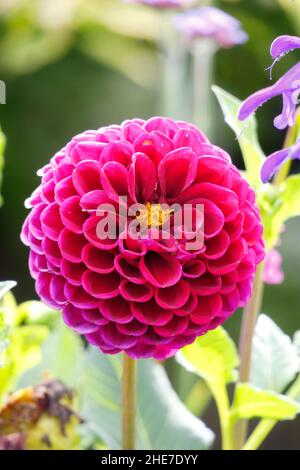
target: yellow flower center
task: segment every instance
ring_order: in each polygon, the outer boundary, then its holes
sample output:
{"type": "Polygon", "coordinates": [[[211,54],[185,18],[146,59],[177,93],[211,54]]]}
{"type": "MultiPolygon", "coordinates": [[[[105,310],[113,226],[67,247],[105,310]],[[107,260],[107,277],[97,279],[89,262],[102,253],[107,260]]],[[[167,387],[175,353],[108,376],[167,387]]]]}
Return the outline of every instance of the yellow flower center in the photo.
{"type": "Polygon", "coordinates": [[[141,209],[139,214],[137,215],[137,219],[141,225],[146,225],[149,227],[154,228],[163,226],[166,221],[169,217],[173,210],[169,208],[164,208],[161,204],[157,203],[158,204],[152,204],[148,202],[145,207],[141,209]]]}

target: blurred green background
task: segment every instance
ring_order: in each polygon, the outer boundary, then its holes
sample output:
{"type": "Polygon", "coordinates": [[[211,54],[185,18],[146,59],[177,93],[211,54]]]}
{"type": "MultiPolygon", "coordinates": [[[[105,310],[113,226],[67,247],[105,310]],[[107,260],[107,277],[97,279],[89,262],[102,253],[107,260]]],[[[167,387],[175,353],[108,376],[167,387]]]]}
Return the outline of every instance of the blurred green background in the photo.
{"type": "MultiPolygon", "coordinates": [[[[148,118],[160,112],[160,63],[156,45],[161,25],[158,13],[143,7],[124,4],[117,0],[0,0],[0,79],[5,81],[7,89],[7,105],[0,105],[0,122],[7,138],[6,162],[3,187],[4,204],[0,211],[0,248],[1,252],[0,280],[14,279],[19,283],[15,291],[19,301],[35,297],[33,283],[27,268],[27,250],[19,240],[20,229],[25,216],[24,200],[39,183],[35,173],[61,147],[75,134],[87,128],[93,128],[135,117],[148,118]]],[[[218,52],[215,59],[214,82],[242,99],[255,90],[268,85],[268,73],[264,70],[270,65],[269,44],[279,34],[300,34],[300,0],[226,0],[211,2],[240,19],[250,38],[245,45],[218,52]]],[[[299,328],[300,285],[299,281],[300,263],[299,241],[300,219],[288,223],[281,244],[285,282],[279,286],[267,286],[263,310],[273,318],[283,330],[290,334],[299,328]]],[[[262,146],[267,154],[282,146],[284,134],[274,130],[272,120],[282,104],[274,99],[258,113],[259,131],[262,146]]],[[[241,156],[233,134],[227,127],[215,102],[214,133],[216,143],[230,152],[235,163],[241,166],[241,156]]],[[[300,449],[297,433],[299,421],[279,425],[264,447],[300,449]],[[288,427],[288,433],[282,433],[288,427]]],[[[276,77],[299,59],[299,52],[294,52],[278,65],[274,74],[276,77]]],[[[235,314],[225,326],[236,339],[240,325],[240,314],[235,314]]],[[[213,424],[214,414],[209,410],[209,419],[213,424]]]]}

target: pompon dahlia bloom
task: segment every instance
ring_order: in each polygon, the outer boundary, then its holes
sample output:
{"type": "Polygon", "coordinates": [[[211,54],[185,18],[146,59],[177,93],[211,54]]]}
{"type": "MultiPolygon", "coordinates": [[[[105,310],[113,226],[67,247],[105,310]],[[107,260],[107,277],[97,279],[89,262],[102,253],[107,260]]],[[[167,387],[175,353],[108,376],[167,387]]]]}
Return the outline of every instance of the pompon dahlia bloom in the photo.
{"type": "Polygon", "coordinates": [[[161,359],[172,356],[180,348],[194,341],[196,337],[221,324],[239,307],[248,302],[256,266],[264,256],[261,222],[253,191],[234,166],[226,152],[211,144],[194,125],[157,117],[146,121],[135,119],[93,131],[87,131],[75,137],[40,171],[41,183],[26,204],[31,209],[22,229],[22,241],[30,247],[29,267],[36,284],[36,291],[45,303],[54,308],[61,309],[64,322],[105,353],[113,354],[122,351],[135,358],[150,357],[161,359]],[[140,203],[147,211],[131,219],[134,223],[138,218],[151,219],[155,222],[142,238],[135,236],[128,229],[106,239],[99,237],[98,227],[105,215],[97,210],[103,203],[111,215],[116,208],[117,222],[121,226],[123,214],[134,203],[140,203]],[[181,226],[182,237],[177,239],[171,225],[170,236],[166,240],[160,230],[164,220],[174,217],[171,210],[163,209],[159,217],[149,216],[150,207],[158,208],[175,203],[181,207],[188,203],[191,211],[199,204],[204,207],[204,225],[181,226]],[[199,229],[203,231],[203,244],[196,250],[187,249],[188,243],[199,229]],[[119,196],[127,196],[127,207],[119,205],[119,196]]]}

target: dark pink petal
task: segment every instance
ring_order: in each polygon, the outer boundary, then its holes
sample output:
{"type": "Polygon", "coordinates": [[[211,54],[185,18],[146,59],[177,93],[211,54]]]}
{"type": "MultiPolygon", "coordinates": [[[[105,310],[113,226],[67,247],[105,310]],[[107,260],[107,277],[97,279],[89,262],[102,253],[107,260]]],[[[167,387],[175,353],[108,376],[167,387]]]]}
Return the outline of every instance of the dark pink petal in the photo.
{"type": "Polygon", "coordinates": [[[115,227],[116,221],[114,214],[106,214],[101,217],[93,216],[88,219],[84,224],[83,229],[84,234],[88,241],[96,247],[100,249],[109,250],[115,248],[119,242],[117,236],[113,233],[109,233],[109,228],[102,234],[102,228],[101,221],[105,218],[106,220],[110,219],[112,227],[115,227]],[[107,230],[108,232],[106,235],[107,230]]]}
{"type": "Polygon", "coordinates": [[[214,237],[207,240],[205,244],[206,248],[205,255],[204,253],[205,258],[210,259],[216,259],[224,255],[228,248],[230,244],[230,239],[226,231],[222,230],[219,234],[214,237]]]}
{"type": "Polygon", "coordinates": [[[73,263],[63,258],[61,261],[61,274],[67,279],[69,283],[79,286],[81,285],[81,280],[82,276],[86,269],[86,268],[85,264],[81,263],[73,263]]]}
{"type": "Polygon", "coordinates": [[[203,261],[197,259],[193,259],[191,260],[186,262],[183,266],[183,275],[188,278],[197,278],[202,275],[205,271],[206,267],[203,261]]]}
{"type": "Polygon", "coordinates": [[[89,322],[84,319],[82,315],[81,310],[69,304],[69,305],[64,306],[62,316],[65,324],[77,332],[81,334],[85,334],[92,333],[98,330],[99,326],[95,324],[89,322]]]}
{"type": "Polygon", "coordinates": [[[154,329],[159,336],[166,337],[166,338],[173,337],[182,333],[186,328],[188,324],[188,319],[189,318],[176,316],[174,315],[170,321],[165,325],[161,326],[154,326],[154,329]]]}
{"type": "Polygon", "coordinates": [[[73,183],[79,195],[83,195],[90,191],[102,189],[100,174],[101,168],[99,163],[95,161],[81,161],[76,167],[73,173],[72,178],[73,183]]]}
{"type": "Polygon", "coordinates": [[[150,325],[155,325],[157,326],[164,325],[169,322],[174,313],[169,310],[164,309],[157,305],[156,301],[152,299],[145,304],[133,303],[131,307],[132,312],[135,318],[143,324],[150,325]]]}
{"type": "Polygon", "coordinates": [[[57,241],[60,234],[63,228],[63,224],[61,218],[58,204],[52,203],[44,209],[41,215],[40,222],[41,220],[41,226],[44,233],[52,240],[57,241]]]}
{"type": "Polygon", "coordinates": [[[140,268],[143,275],[145,279],[153,285],[157,287],[168,287],[174,285],[180,279],[182,272],[182,267],[180,263],[174,257],[158,253],[152,251],[147,253],[140,261],[140,268]]]}
{"type": "Polygon", "coordinates": [[[148,327],[135,319],[134,319],[129,322],[125,324],[121,323],[117,323],[116,326],[118,330],[118,331],[124,335],[137,336],[141,336],[145,334],[147,330],[148,327]]]}
{"type": "Polygon", "coordinates": [[[130,308],[130,304],[120,296],[102,301],[100,306],[100,310],[103,316],[108,320],[116,322],[120,324],[125,324],[131,322],[133,319],[133,315],[130,308]]]}
{"type": "Polygon", "coordinates": [[[104,340],[110,347],[114,348],[121,348],[125,350],[135,345],[138,339],[133,336],[123,335],[117,330],[116,326],[112,323],[107,323],[109,324],[105,325],[101,328],[101,335],[104,340]]]}
{"type": "Polygon", "coordinates": [[[191,288],[193,292],[197,294],[197,295],[206,296],[216,293],[220,290],[221,286],[221,279],[219,276],[215,276],[208,273],[204,274],[198,278],[193,279],[189,279],[189,283],[191,288]]]}
{"type": "Polygon", "coordinates": [[[112,298],[117,296],[119,291],[120,278],[118,273],[114,272],[106,274],[95,273],[95,272],[88,270],[83,274],[82,279],[82,285],[85,290],[92,296],[99,299],[107,299],[112,298]]]}
{"type": "Polygon", "coordinates": [[[108,162],[102,167],[101,172],[101,180],[103,188],[109,198],[115,201],[118,201],[120,196],[127,196],[128,192],[128,172],[126,168],[122,164],[115,162],[108,162]]]}
{"type": "Polygon", "coordinates": [[[196,308],[190,316],[191,320],[198,325],[202,325],[206,323],[215,317],[219,315],[222,309],[222,297],[218,294],[214,294],[200,299],[196,308]]]}
{"type": "Polygon", "coordinates": [[[50,284],[49,291],[51,296],[55,301],[56,303],[61,304],[65,304],[66,302],[66,298],[64,292],[64,286],[65,288],[66,280],[61,276],[56,276],[53,276],[50,282],[50,284]]]}
{"type": "Polygon", "coordinates": [[[202,154],[202,144],[203,140],[200,134],[195,131],[196,130],[185,128],[187,129],[181,128],[176,133],[174,139],[174,144],[175,148],[179,148],[186,147],[190,148],[198,156],[202,154]]]}
{"type": "Polygon", "coordinates": [[[116,162],[125,166],[126,168],[130,163],[132,154],[135,152],[131,144],[125,141],[117,141],[115,142],[111,142],[107,145],[105,147],[102,153],[101,158],[101,164],[104,165],[108,162],[116,162]]]}
{"type": "Polygon", "coordinates": [[[109,273],[114,271],[114,260],[115,256],[112,252],[101,250],[90,244],[88,244],[83,248],[82,255],[82,260],[90,270],[100,273],[109,273]]]}
{"type": "Polygon", "coordinates": [[[81,309],[81,312],[83,319],[87,321],[96,325],[103,325],[108,323],[108,321],[102,314],[99,309],[93,308],[95,309],[81,309]]]}
{"type": "Polygon", "coordinates": [[[136,284],[127,280],[121,281],[119,290],[124,299],[128,301],[145,302],[149,301],[153,295],[153,288],[148,284],[136,284]]]}
{"type": "Polygon", "coordinates": [[[153,132],[141,134],[135,141],[134,146],[135,152],[140,152],[145,154],[149,156],[157,166],[160,161],[164,155],[173,150],[174,146],[172,140],[164,134],[159,131],[151,131],[153,132]]]}
{"type": "Polygon", "coordinates": [[[80,196],[72,196],[64,201],[60,207],[60,211],[61,219],[66,228],[74,232],[79,234],[83,232],[83,228],[82,227],[88,216],[88,214],[83,211],[80,205],[80,196]]]}
{"type": "Polygon", "coordinates": [[[72,176],[69,176],[58,183],[56,184],[54,192],[55,196],[55,199],[58,204],[60,204],[66,199],[75,195],[77,195],[77,192],[73,184],[73,180],[72,176]]]}
{"type": "Polygon", "coordinates": [[[166,309],[170,308],[171,309],[178,309],[186,303],[189,298],[190,294],[190,287],[188,283],[181,279],[178,283],[170,287],[164,288],[159,288],[155,293],[155,299],[158,305],[166,309]]]}
{"type": "Polygon", "coordinates": [[[195,153],[190,148],[179,148],[167,154],[161,161],[158,168],[158,176],[159,182],[163,196],[167,199],[174,199],[185,189],[190,186],[196,176],[197,166],[197,158],[195,153]]]}
{"type": "Polygon", "coordinates": [[[82,161],[88,160],[92,160],[99,161],[104,148],[105,148],[105,144],[100,142],[88,141],[84,141],[79,143],[75,146],[71,152],[71,159],[74,166],[82,161]]]}
{"type": "Polygon", "coordinates": [[[239,239],[232,243],[226,253],[220,258],[216,260],[210,260],[207,265],[209,270],[212,274],[217,275],[227,274],[227,273],[235,270],[239,265],[241,261],[244,257],[247,251],[247,247],[246,243],[243,239],[239,239]]]}
{"type": "Polygon", "coordinates": [[[99,299],[94,297],[94,296],[89,295],[81,286],[75,286],[67,283],[64,290],[65,295],[67,300],[76,307],[85,309],[94,308],[99,306],[99,299]]]}
{"type": "Polygon", "coordinates": [[[150,201],[152,197],[156,187],[157,183],[157,179],[156,168],[154,164],[150,158],[146,155],[142,153],[136,153],[133,157],[132,164],[129,171],[128,186],[129,193],[134,202],[139,202],[144,203],[150,201]]]}
{"type": "Polygon", "coordinates": [[[143,277],[138,267],[138,263],[133,259],[129,257],[124,254],[121,254],[116,256],[114,261],[116,270],[118,271],[121,276],[129,280],[134,283],[139,284],[143,284],[147,281],[143,277]]]}
{"type": "Polygon", "coordinates": [[[60,249],[62,254],[67,260],[75,263],[77,262],[81,262],[83,256],[81,255],[83,247],[85,246],[87,242],[84,236],[80,234],[77,234],[65,228],[61,233],[58,240],[58,245],[60,249]]]}

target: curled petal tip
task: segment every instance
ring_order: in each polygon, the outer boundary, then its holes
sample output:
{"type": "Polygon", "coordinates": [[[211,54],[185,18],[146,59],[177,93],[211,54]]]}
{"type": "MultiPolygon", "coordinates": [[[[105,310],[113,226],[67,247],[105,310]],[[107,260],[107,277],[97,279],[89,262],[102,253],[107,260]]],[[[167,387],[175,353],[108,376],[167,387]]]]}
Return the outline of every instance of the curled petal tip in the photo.
{"type": "Polygon", "coordinates": [[[300,48],[300,37],[295,36],[283,35],[278,37],[272,42],[270,50],[270,53],[273,59],[278,59],[282,56],[291,51],[297,48],[300,48]]]}

